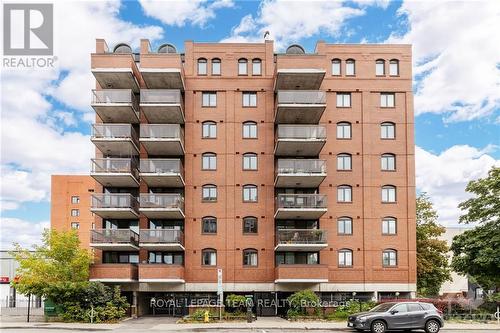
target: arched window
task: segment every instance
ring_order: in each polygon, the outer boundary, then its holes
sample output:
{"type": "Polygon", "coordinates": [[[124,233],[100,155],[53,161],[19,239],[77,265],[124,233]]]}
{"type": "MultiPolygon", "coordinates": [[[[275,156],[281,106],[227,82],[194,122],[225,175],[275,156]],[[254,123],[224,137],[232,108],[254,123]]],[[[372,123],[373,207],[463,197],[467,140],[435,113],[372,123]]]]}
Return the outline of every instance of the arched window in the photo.
{"type": "Polygon", "coordinates": [[[352,170],[352,158],[351,154],[346,153],[342,153],[337,155],[337,170],[352,170]]]}
{"type": "Polygon", "coordinates": [[[202,186],[202,201],[207,202],[213,202],[217,201],[217,186],[213,184],[207,184],[202,186]]]}
{"type": "Polygon", "coordinates": [[[385,122],[381,123],[381,139],[395,139],[395,123],[391,122],[385,122]]]}
{"type": "Polygon", "coordinates": [[[337,220],[337,226],[338,234],[341,235],[352,235],[353,231],[352,220],[352,218],[347,216],[342,216],[344,217],[339,217],[337,220]]]}
{"type": "Polygon", "coordinates": [[[345,249],[340,249],[338,252],[338,266],[341,267],[351,267],[353,264],[353,254],[352,250],[343,248],[345,249]]]}
{"type": "Polygon", "coordinates": [[[256,185],[248,184],[243,186],[243,202],[257,202],[258,198],[258,189],[256,185]]]}
{"type": "Polygon", "coordinates": [[[253,121],[247,121],[243,123],[243,138],[246,139],[253,139],[257,138],[257,123],[253,121]]]}
{"type": "Polygon", "coordinates": [[[209,248],[207,248],[202,250],[202,265],[205,266],[216,266],[217,264],[217,252],[215,249],[209,248]]]}
{"type": "Polygon", "coordinates": [[[393,266],[397,266],[397,251],[394,249],[385,249],[384,251],[383,249],[382,258],[383,266],[387,266],[388,267],[393,266]]]}
{"type": "Polygon", "coordinates": [[[207,59],[203,58],[199,58],[197,62],[198,66],[198,75],[207,75],[207,59]]]}
{"type": "Polygon", "coordinates": [[[383,204],[384,203],[395,203],[396,201],[396,187],[392,185],[383,185],[382,188],[381,195],[383,204]]]}
{"type": "Polygon", "coordinates": [[[375,61],[376,67],[376,76],[384,76],[385,74],[385,60],[381,59],[379,59],[375,61]]]}
{"type": "Polygon", "coordinates": [[[396,169],[396,159],[394,154],[390,153],[385,153],[381,155],[381,170],[384,171],[395,171],[396,169]]]}
{"type": "Polygon", "coordinates": [[[217,232],[217,221],[216,217],[211,216],[207,216],[202,218],[202,233],[207,234],[216,234],[217,232]]]}
{"type": "Polygon", "coordinates": [[[353,59],[347,59],[346,62],[346,75],[349,76],[354,76],[355,74],[355,60],[353,59]]]}
{"type": "Polygon", "coordinates": [[[341,60],[339,59],[333,59],[332,62],[332,75],[335,76],[340,76],[341,74],[341,60]]]}
{"type": "Polygon", "coordinates": [[[242,58],[238,60],[238,75],[247,75],[248,73],[247,63],[248,63],[247,59],[243,58],[242,58]]]}
{"type": "Polygon", "coordinates": [[[341,122],[337,123],[337,139],[350,139],[352,138],[351,129],[351,123],[347,122],[341,122]]]}
{"type": "Polygon", "coordinates": [[[393,217],[387,216],[389,217],[384,217],[382,220],[382,234],[385,235],[395,235],[397,232],[397,219],[394,217],[393,217]]]}
{"type": "Polygon", "coordinates": [[[216,170],[217,168],[217,158],[215,153],[203,153],[202,156],[202,170],[216,170]]]}
{"type": "Polygon", "coordinates": [[[221,61],[219,58],[215,58],[211,60],[212,67],[211,72],[212,75],[221,75],[221,61]]]}
{"type": "Polygon", "coordinates": [[[352,187],[349,185],[341,185],[337,187],[337,201],[340,202],[352,202],[352,187]]]}
{"type": "Polygon", "coordinates": [[[202,138],[216,138],[217,136],[217,126],[216,122],[212,121],[204,121],[202,124],[202,138]]]}
{"type": "Polygon", "coordinates": [[[389,75],[392,76],[398,76],[399,74],[399,61],[396,59],[391,59],[389,63],[389,75]]]}
{"type": "Polygon", "coordinates": [[[250,249],[252,248],[248,249],[244,249],[243,252],[243,266],[257,266],[258,264],[258,251],[255,249],[250,249]]]}
{"type": "Polygon", "coordinates": [[[242,221],[243,233],[246,234],[256,234],[258,231],[258,221],[257,217],[251,216],[245,216],[242,221]]]}
{"type": "Polygon", "coordinates": [[[252,75],[262,75],[262,63],[261,59],[253,59],[252,62],[252,75]]]}
{"type": "Polygon", "coordinates": [[[243,154],[243,170],[257,170],[257,154],[253,153],[247,153],[243,154]]]}
{"type": "Polygon", "coordinates": [[[157,52],[160,53],[166,53],[173,54],[177,53],[177,51],[174,45],[166,43],[167,44],[164,44],[159,47],[157,52]]]}

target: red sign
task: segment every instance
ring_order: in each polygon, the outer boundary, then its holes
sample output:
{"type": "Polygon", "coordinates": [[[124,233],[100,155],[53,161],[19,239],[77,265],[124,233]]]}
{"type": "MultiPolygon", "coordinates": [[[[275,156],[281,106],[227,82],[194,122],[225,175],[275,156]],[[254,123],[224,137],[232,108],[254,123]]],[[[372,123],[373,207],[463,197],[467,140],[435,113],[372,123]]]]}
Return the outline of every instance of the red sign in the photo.
{"type": "Polygon", "coordinates": [[[9,277],[4,276],[0,276],[0,283],[5,284],[10,282],[10,281],[9,277]]]}

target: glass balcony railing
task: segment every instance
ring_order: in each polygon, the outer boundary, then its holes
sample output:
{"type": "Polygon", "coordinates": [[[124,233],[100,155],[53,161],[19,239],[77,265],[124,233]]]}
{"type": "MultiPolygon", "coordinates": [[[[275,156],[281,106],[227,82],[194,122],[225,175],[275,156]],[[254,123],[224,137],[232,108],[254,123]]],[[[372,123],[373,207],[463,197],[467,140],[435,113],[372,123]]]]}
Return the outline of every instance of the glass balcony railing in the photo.
{"type": "Polygon", "coordinates": [[[182,105],[183,100],[182,98],[181,91],[177,89],[141,89],[141,104],[174,104],[174,105],[178,104],[182,105]]]}
{"type": "Polygon", "coordinates": [[[283,244],[323,244],[327,243],[327,233],[325,230],[315,229],[278,229],[276,233],[276,245],[283,244]]]}
{"type": "Polygon", "coordinates": [[[297,209],[327,209],[327,199],[326,195],[316,194],[278,194],[276,198],[276,208],[297,209]]]}
{"type": "Polygon", "coordinates": [[[165,229],[141,229],[140,232],[140,243],[151,243],[155,244],[170,243],[174,243],[178,244],[183,245],[184,241],[184,235],[181,230],[165,229]]]}
{"type": "Polygon", "coordinates": [[[310,105],[319,104],[326,104],[326,94],[324,91],[320,91],[292,90],[280,90],[277,94],[277,104],[312,104],[310,105]]]}
{"type": "Polygon", "coordinates": [[[132,244],[138,246],[139,242],[139,234],[130,229],[96,229],[91,231],[90,242],[94,244],[105,244],[109,243],[114,244],[132,244]]]}
{"type": "Polygon", "coordinates": [[[127,124],[104,124],[98,123],[100,124],[92,124],[92,130],[91,137],[97,139],[131,139],[137,142],[137,135],[135,131],[132,126],[133,125],[127,124]]]}
{"type": "Polygon", "coordinates": [[[130,194],[126,193],[104,193],[100,194],[93,194],[91,197],[91,205],[92,209],[119,209],[128,208],[132,209],[137,210],[138,206],[138,202],[136,198],[130,194]]]}
{"type": "Polygon", "coordinates": [[[129,158],[94,158],[96,159],[91,159],[92,163],[91,168],[91,173],[130,173],[137,177],[137,160],[129,158]]]}
{"type": "Polygon", "coordinates": [[[166,209],[164,208],[173,209],[179,209],[184,211],[184,199],[181,194],[175,193],[158,193],[154,194],[140,194],[140,208],[149,208],[166,209]]]}
{"type": "Polygon", "coordinates": [[[326,127],[319,125],[278,125],[277,135],[277,139],[281,139],[312,140],[310,139],[325,140],[326,138],[326,127]]]}
{"type": "Polygon", "coordinates": [[[179,174],[183,175],[183,167],[182,163],[180,159],[140,159],[140,173],[160,173],[179,174]]]}
{"type": "Polygon", "coordinates": [[[322,174],[326,173],[326,160],[310,159],[278,159],[276,170],[276,174],[322,174]]]}
{"type": "Polygon", "coordinates": [[[138,111],[138,102],[136,98],[131,89],[106,89],[102,90],[92,90],[92,104],[101,105],[105,106],[107,104],[132,104],[135,111],[138,111]]]}
{"type": "Polygon", "coordinates": [[[181,139],[183,142],[184,135],[183,131],[180,125],[176,124],[141,124],[140,129],[140,134],[141,138],[155,139],[181,139]]]}

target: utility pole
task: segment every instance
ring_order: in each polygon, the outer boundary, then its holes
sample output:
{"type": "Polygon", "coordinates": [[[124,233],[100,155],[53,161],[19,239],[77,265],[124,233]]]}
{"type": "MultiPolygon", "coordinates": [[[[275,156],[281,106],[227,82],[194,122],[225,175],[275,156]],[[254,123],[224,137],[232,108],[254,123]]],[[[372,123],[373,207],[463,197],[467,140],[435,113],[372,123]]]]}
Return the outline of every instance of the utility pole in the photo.
{"type": "Polygon", "coordinates": [[[28,302],[27,317],[27,321],[29,324],[30,320],[30,312],[31,298],[31,294],[28,294],[28,302]]]}

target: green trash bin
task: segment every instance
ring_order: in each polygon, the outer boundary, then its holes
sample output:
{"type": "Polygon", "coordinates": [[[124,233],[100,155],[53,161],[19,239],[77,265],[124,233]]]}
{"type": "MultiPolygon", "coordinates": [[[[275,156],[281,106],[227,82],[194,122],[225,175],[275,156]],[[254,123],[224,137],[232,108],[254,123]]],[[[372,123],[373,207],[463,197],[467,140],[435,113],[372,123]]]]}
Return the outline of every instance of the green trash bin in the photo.
{"type": "Polygon", "coordinates": [[[44,315],[48,317],[52,317],[57,316],[56,304],[51,300],[47,299],[48,300],[44,300],[44,315]]]}

